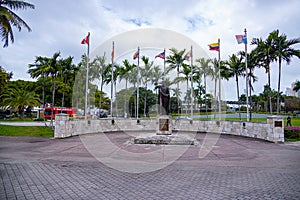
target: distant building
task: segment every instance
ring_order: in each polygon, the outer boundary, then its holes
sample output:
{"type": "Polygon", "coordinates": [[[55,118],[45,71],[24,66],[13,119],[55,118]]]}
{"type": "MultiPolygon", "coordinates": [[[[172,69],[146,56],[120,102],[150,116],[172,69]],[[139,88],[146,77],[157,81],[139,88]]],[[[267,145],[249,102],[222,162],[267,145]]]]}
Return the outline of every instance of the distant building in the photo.
{"type": "Polygon", "coordinates": [[[286,96],[294,96],[300,98],[300,90],[297,92],[296,93],[293,89],[295,86],[296,82],[292,82],[291,87],[290,88],[286,88],[286,93],[285,91],[286,96]]]}

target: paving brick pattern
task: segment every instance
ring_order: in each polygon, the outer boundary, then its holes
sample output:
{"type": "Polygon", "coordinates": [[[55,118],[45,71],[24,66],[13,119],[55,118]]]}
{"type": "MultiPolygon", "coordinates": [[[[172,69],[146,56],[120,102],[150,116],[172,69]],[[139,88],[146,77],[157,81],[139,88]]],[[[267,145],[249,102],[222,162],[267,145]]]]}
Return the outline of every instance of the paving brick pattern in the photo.
{"type": "Polygon", "coordinates": [[[213,151],[205,158],[201,160],[195,156],[197,148],[191,148],[179,159],[165,168],[151,172],[143,173],[131,173],[121,172],[108,167],[92,158],[84,148],[77,137],[61,140],[52,140],[22,139],[15,140],[5,137],[0,137],[0,199],[300,199],[300,166],[299,161],[300,145],[276,144],[251,139],[228,136],[221,136],[218,143],[219,148],[213,151]],[[57,156],[51,157],[52,153],[57,156]]]}

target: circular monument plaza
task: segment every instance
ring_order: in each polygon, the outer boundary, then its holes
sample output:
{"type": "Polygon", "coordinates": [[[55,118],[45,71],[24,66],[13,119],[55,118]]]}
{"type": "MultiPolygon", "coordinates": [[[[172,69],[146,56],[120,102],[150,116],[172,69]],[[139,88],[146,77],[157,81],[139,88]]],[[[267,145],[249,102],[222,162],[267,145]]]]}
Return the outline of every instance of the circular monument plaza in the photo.
{"type": "MultiPolygon", "coordinates": [[[[174,84],[167,84],[179,78],[175,68],[166,76],[167,66],[160,60],[157,64],[163,72],[162,79],[153,85],[140,82],[115,81],[110,84],[111,102],[108,118],[100,118],[93,117],[96,105],[93,90],[84,90],[85,86],[93,84],[84,79],[86,72],[82,71],[77,75],[73,91],[73,107],[90,114],[88,118],[86,113],[84,119],[72,119],[66,114],[59,114],[55,116],[54,138],[10,137],[0,137],[0,199],[199,199],[300,199],[300,143],[285,143],[283,118],[276,116],[267,116],[267,123],[257,123],[238,121],[225,121],[223,115],[227,108],[221,105],[226,96],[226,89],[222,87],[220,80],[207,77],[206,91],[212,95],[211,108],[213,112],[210,119],[202,120],[196,119],[195,113],[200,113],[199,106],[193,97],[193,84],[188,77],[186,82],[174,84]],[[144,86],[155,92],[156,101],[148,110],[146,103],[139,106],[139,98],[146,102],[146,93],[141,93],[144,86]],[[178,113],[171,112],[171,97],[176,100],[178,113]]],[[[91,52],[91,59],[111,51],[113,45],[111,69],[127,59],[142,71],[147,65],[139,67],[139,57],[143,54],[149,57],[157,55],[165,56],[166,48],[191,49],[189,56],[208,58],[203,49],[186,37],[177,33],[160,29],[143,29],[122,34],[112,38],[91,52]]],[[[136,80],[142,79],[137,71],[136,80]]]]}
{"type": "MultiPolygon", "coordinates": [[[[0,199],[300,199],[300,164],[299,159],[300,143],[271,143],[264,140],[227,135],[221,135],[205,157],[200,158],[199,154],[204,137],[213,142],[217,136],[213,134],[197,134],[196,139],[200,143],[196,146],[190,145],[183,154],[170,164],[154,171],[135,173],[130,173],[123,170],[118,170],[100,162],[86,148],[79,136],[62,139],[51,139],[19,137],[0,137],[0,170],[1,174],[0,199]]],[[[168,146],[156,145],[135,145],[128,143],[132,136],[116,132],[106,134],[110,141],[116,145],[115,156],[122,151],[133,152],[136,156],[136,170],[140,170],[138,160],[144,160],[144,153],[156,151],[161,153],[160,160],[148,161],[151,165],[154,161],[161,166],[165,162],[163,154],[169,151],[168,146]]],[[[128,157],[121,160],[110,160],[112,166],[118,165],[121,169],[127,166],[134,167],[132,158],[128,157]]],[[[93,135],[86,136],[93,138],[93,135]]]]}

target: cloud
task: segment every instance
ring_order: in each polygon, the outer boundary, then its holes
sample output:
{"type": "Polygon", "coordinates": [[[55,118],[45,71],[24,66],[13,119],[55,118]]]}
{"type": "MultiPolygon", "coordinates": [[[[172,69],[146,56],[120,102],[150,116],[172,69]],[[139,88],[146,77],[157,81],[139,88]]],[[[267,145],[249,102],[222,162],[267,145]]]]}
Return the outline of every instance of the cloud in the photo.
{"type": "MultiPolygon", "coordinates": [[[[33,30],[28,33],[25,29],[20,32],[15,31],[15,43],[4,49],[0,49],[0,64],[8,71],[14,71],[14,79],[31,79],[27,73],[29,63],[33,63],[36,56],[52,56],[55,52],[60,51],[63,57],[74,56],[75,64],[79,62],[82,54],[86,52],[86,46],[79,44],[88,31],[91,32],[91,51],[104,42],[114,36],[128,31],[146,27],[161,28],[172,30],[185,35],[193,40],[203,48],[211,58],[217,57],[216,52],[208,51],[207,44],[214,42],[221,38],[221,57],[224,61],[230,55],[239,51],[243,50],[243,46],[237,44],[234,35],[243,33],[245,27],[247,28],[249,41],[254,37],[266,38],[271,31],[278,29],[287,35],[289,39],[299,37],[300,33],[299,25],[300,17],[298,10],[300,2],[296,0],[284,1],[277,0],[273,1],[248,1],[228,0],[224,1],[214,0],[193,0],[189,1],[173,0],[162,1],[158,0],[149,1],[143,0],[112,0],[108,1],[102,0],[79,1],[67,0],[63,1],[57,0],[47,1],[27,0],[36,6],[36,10],[17,11],[18,15],[26,21],[33,30]]],[[[299,59],[293,58],[290,66],[283,65],[282,72],[282,90],[289,86],[291,82],[300,78],[299,59]]],[[[263,70],[257,69],[258,82],[254,85],[256,92],[261,92],[266,80],[266,75],[263,70]]],[[[274,63],[272,67],[272,87],[277,89],[278,64],[274,63]]],[[[225,88],[235,87],[234,82],[224,82],[225,88]]],[[[236,97],[234,91],[227,97],[235,101],[236,97]]],[[[244,82],[241,78],[241,92],[245,86],[244,82]]],[[[248,45],[249,51],[255,47],[248,45]]],[[[299,49],[300,45],[294,45],[299,49]]]]}

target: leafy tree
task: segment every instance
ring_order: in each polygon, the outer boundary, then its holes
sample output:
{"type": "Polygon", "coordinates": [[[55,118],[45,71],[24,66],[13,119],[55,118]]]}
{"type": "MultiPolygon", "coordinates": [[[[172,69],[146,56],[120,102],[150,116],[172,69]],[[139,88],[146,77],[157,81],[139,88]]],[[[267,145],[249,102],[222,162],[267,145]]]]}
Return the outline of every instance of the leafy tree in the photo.
{"type": "MultiPolygon", "coordinates": [[[[108,65],[104,62],[106,62],[106,58],[104,54],[103,56],[97,56],[93,61],[91,64],[91,66],[93,66],[91,70],[92,70],[91,75],[92,73],[93,78],[100,79],[100,90],[101,94],[103,92],[103,88],[105,81],[108,77],[108,65]]],[[[100,95],[99,108],[101,108],[102,102],[102,95],[100,95]]]]}
{"type": "Polygon", "coordinates": [[[237,95],[238,102],[239,116],[240,121],[241,119],[240,108],[239,97],[240,99],[239,86],[239,76],[242,76],[243,72],[244,74],[245,69],[242,64],[242,57],[238,57],[234,54],[232,54],[227,62],[225,62],[223,77],[225,77],[228,81],[228,79],[233,77],[235,78],[237,95]]]}
{"type": "MultiPolygon", "coordinates": [[[[145,90],[145,88],[141,87],[140,86],[139,91],[141,96],[145,96],[146,94],[147,98],[145,100],[144,98],[140,98],[139,101],[139,115],[144,114],[143,107],[145,105],[144,102],[146,100],[146,115],[147,117],[150,110],[156,103],[156,95],[150,90],[145,90]]],[[[131,96],[129,97],[128,106],[129,113],[131,117],[137,117],[136,114],[136,103],[135,105],[136,99],[135,101],[137,89],[134,87],[132,87],[127,90],[122,90],[117,93],[117,101],[123,102],[125,100],[123,99],[126,95],[127,97],[127,91],[128,91],[130,91],[131,96]]],[[[118,108],[122,109],[121,107],[118,108]]]]}
{"type": "Polygon", "coordinates": [[[278,81],[277,100],[277,113],[281,112],[280,111],[280,91],[281,75],[281,71],[282,61],[286,61],[287,65],[291,62],[291,58],[294,56],[300,58],[300,50],[296,50],[290,46],[300,43],[300,38],[299,38],[288,40],[286,35],[285,34],[279,35],[279,31],[278,29],[270,33],[270,37],[272,37],[273,41],[273,46],[272,46],[275,58],[278,62],[279,72],[278,77],[278,81]]]}
{"type": "MultiPolygon", "coordinates": [[[[1,95],[4,91],[7,85],[9,80],[12,78],[13,74],[12,72],[6,72],[5,69],[0,66],[0,93],[1,95]]],[[[1,97],[0,99],[0,106],[1,104],[1,97]]]]}
{"type": "Polygon", "coordinates": [[[204,93],[205,107],[206,113],[207,115],[208,108],[207,97],[206,93],[207,89],[207,76],[210,76],[212,74],[212,70],[211,61],[210,59],[200,58],[198,59],[196,59],[197,67],[197,71],[201,74],[199,75],[203,74],[204,83],[204,87],[205,95],[204,93]]]}
{"type": "MultiPolygon", "coordinates": [[[[186,60],[185,53],[185,49],[180,51],[179,52],[176,48],[172,48],[170,49],[171,53],[166,59],[166,63],[169,64],[169,65],[166,70],[166,73],[169,73],[171,70],[176,69],[177,71],[177,77],[179,77],[179,73],[181,68],[184,64],[185,58],[186,60]]],[[[179,82],[177,82],[177,91],[176,95],[178,103],[180,102],[179,97],[179,82]]],[[[179,111],[178,109],[178,113],[179,115],[179,111]]],[[[180,106],[177,107],[180,108],[180,106]]]]}
{"type": "Polygon", "coordinates": [[[129,94],[128,91],[128,83],[130,76],[130,71],[134,69],[135,67],[135,65],[134,64],[130,64],[128,60],[126,58],[123,62],[123,67],[120,68],[119,73],[120,73],[119,77],[120,81],[124,79],[125,79],[125,91],[124,106],[124,116],[126,117],[128,113],[128,101],[127,99],[129,94]]]}
{"type": "MultiPolygon", "coordinates": [[[[152,68],[154,63],[153,61],[149,62],[149,58],[144,56],[142,56],[141,60],[143,61],[144,65],[144,66],[141,70],[140,74],[142,79],[141,79],[144,85],[145,91],[147,91],[148,82],[150,82],[152,78],[153,70],[152,68]]],[[[146,115],[147,111],[146,106],[147,108],[147,92],[145,92],[144,99],[144,109],[143,107],[144,113],[144,118],[146,115]]]]}
{"type": "Polygon", "coordinates": [[[297,92],[300,90],[300,81],[297,81],[295,84],[295,85],[293,89],[296,93],[297,92]]]}
{"type": "MultiPolygon", "coordinates": [[[[257,65],[264,67],[266,70],[267,75],[268,73],[268,84],[270,91],[268,94],[271,94],[271,78],[270,65],[273,60],[274,62],[275,57],[274,52],[272,47],[273,41],[273,39],[270,34],[266,39],[264,42],[262,38],[253,38],[252,42],[251,43],[252,45],[256,45],[256,48],[252,51],[255,51],[256,57],[256,62],[259,64],[257,65]]],[[[270,112],[272,115],[272,97],[270,96],[268,97],[269,101],[270,112]]]]}
{"type": "Polygon", "coordinates": [[[36,106],[40,104],[39,100],[38,95],[34,92],[25,88],[9,88],[2,96],[4,105],[10,107],[11,109],[15,109],[18,110],[21,119],[25,118],[24,117],[24,109],[28,106],[32,106],[30,107],[36,106]]]}
{"type": "Polygon", "coordinates": [[[285,106],[286,112],[288,112],[299,111],[300,109],[300,98],[295,97],[291,96],[287,96],[289,97],[285,97],[284,103],[285,101],[285,106]]]}
{"type": "Polygon", "coordinates": [[[107,96],[105,92],[97,90],[96,89],[95,96],[95,104],[100,106],[98,107],[101,109],[109,110],[110,108],[110,100],[107,96]],[[100,102],[100,98],[101,100],[101,105],[100,102]]]}
{"type": "Polygon", "coordinates": [[[65,94],[67,90],[69,94],[70,92],[71,94],[71,88],[69,88],[73,85],[75,77],[75,76],[78,70],[78,67],[72,63],[73,61],[73,57],[70,56],[65,59],[62,59],[58,62],[60,62],[60,68],[58,76],[59,77],[62,79],[63,86],[62,89],[62,99],[61,106],[63,107],[66,105],[65,100],[65,94]]]}
{"type": "Polygon", "coordinates": [[[2,47],[7,47],[9,42],[9,38],[12,43],[14,42],[14,36],[12,28],[12,26],[16,27],[20,32],[23,26],[24,27],[29,31],[31,31],[31,29],[24,20],[23,20],[15,13],[11,10],[26,10],[27,8],[34,9],[35,7],[34,5],[23,1],[15,0],[0,0],[0,29],[2,40],[3,42],[4,40],[4,46],[2,47]]]}

